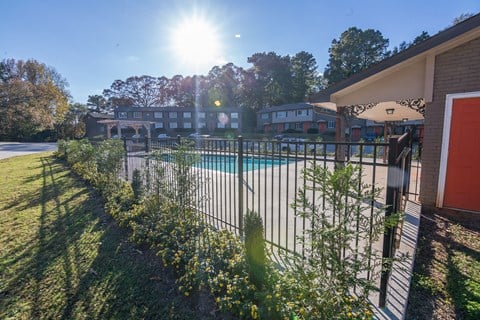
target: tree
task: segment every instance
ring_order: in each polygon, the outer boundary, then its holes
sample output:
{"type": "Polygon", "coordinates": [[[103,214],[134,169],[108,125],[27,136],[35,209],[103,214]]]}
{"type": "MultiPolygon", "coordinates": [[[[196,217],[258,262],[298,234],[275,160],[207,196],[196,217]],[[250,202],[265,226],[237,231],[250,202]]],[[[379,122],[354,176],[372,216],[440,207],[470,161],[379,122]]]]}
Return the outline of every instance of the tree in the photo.
{"type": "Polygon", "coordinates": [[[87,108],[91,111],[103,113],[108,113],[112,110],[110,101],[107,99],[102,95],[89,95],[88,97],[87,104],[87,108]]]}
{"type": "Polygon", "coordinates": [[[253,72],[255,81],[251,84],[260,89],[260,92],[256,92],[257,99],[255,107],[271,106],[288,103],[292,101],[292,76],[290,66],[290,57],[277,55],[275,52],[263,53],[256,53],[248,58],[248,62],[254,64],[250,71],[253,72]]]}
{"type": "Polygon", "coordinates": [[[388,56],[387,48],[389,43],[388,39],[384,38],[380,31],[371,29],[363,30],[355,27],[351,27],[342,33],[339,40],[334,39],[329,50],[329,62],[325,70],[324,75],[329,85],[336,83],[377,63],[388,56]]]}
{"type": "Polygon", "coordinates": [[[423,31],[421,34],[416,37],[415,38],[412,42],[408,42],[404,41],[397,47],[398,46],[394,47],[394,48],[390,54],[391,55],[393,55],[405,50],[422,42],[430,38],[430,36],[427,31],[423,31]]]}
{"type": "Polygon", "coordinates": [[[213,67],[209,72],[206,78],[206,84],[208,93],[207,102],[208,105],[214,105],[216,101],[220,102],[220,105],[227,106],[238,106],[242,105],[243,73],[244,72],[243,68],[235,66],[233,63],[228,63],[221,67],[217,66],[213,67]]]}
{"type": "Polygon", "coordinates": [[[77,139],[81,138],[85,135],[86,131],[85,117],[88,111],[88,107],[86,105],[78,103],[69,104],[69,108],[63,120],[58,126],[58,137],[64,139],[66,138],[77,139]]]}
{"type": "Polygon", "coordinates": [[[53,131],[63,120],[68,110],[69,92],[65,89],[68,85],[65,79],[53,68],[32,59],[27,61],[11,59],[5,59],[0,64],[0,136],[9,139],[29,139],[40,132],[49,130],[53,131]]]}
{"type": "Polygon", "coordinates": [[[461,15],[457,17],[452,21],[452,25],[455,25],[464,21],[471,17],[475,16],[474,15],[473,13],[462,13],[461,15]]]}
{"type": "Polygon", "coordinates": [[[292,102],[299,102],[303,101],[311,94],[318,90],[318,81],[317,66],[316,61],[312,54],[304,51],[301,51],[291,58],[291,65],[292,83],[293,89],[292,98],[292,102]]]}
{"type": "Polygon", "coordinates": [[[115,80],[109,89],[104,90],[103,95],[109,99],[114,106],[152,107],[164,105],[164,93],[162,92],[165,88],[166,84],[163,78],[157,78],[150,76],[144,75],[139,77],[135,76],[127,78],[126,81],[120,80],[115,80]]]}

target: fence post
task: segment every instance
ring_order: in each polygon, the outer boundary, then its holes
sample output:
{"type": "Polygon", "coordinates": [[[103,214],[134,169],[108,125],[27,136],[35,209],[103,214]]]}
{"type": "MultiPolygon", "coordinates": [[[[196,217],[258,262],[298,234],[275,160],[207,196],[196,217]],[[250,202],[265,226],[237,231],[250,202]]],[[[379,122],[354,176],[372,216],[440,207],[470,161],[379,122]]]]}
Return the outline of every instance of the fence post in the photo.
{"type": "MultiPolygon", "coordinates": [[[[397,194],[395,189],[398,188],[398,170],[396,165],[396,161],[399,152],[398,147],[398,137],[390,137],[388,149],[388,165],[387,180],[386,203],[385,217],[388,217],[398,209],[396,195],[397,194]]],[[[390,274],[390,268],[385,268],[384,261],[386,259],[393,258],[393,244],[395,231],[393,226],[385,230],[383,242],[382,261],[382,267],[380,285],[379,306],[383,308],[386,304],[387,285],[390,274]]]]}
{"type": "Polygon", "coordinates": [[[145,151],[148,155],[149,152],[150,146],[149,140],[151,140],[147,137],[145,137],[145,151]]]}
{"type": "Polygon", "coordinates": [[[243,143],[243,138],[240,134],[240,136],[238,136],[238,155],[237,159],[238,171],[238,194],[239,226],[239,230],[240,236],[243,236],[243,197],[243,143]]]}
{"type": "Polygon", "coordinates": [[[125,167],[125,180],[128,181],[128,157],[127,142],[126,137],[123,137],[123,142],[125,158],[124,169],[125,167]]]}

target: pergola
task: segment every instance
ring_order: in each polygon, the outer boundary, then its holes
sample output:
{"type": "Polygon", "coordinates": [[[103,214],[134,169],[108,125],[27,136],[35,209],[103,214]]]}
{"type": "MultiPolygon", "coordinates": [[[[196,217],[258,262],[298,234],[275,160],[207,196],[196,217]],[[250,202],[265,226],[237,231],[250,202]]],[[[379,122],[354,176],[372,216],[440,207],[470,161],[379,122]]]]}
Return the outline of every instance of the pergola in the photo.
{"type": "Polygon", "coordinates": [[[148,121],[121,120],[113,119],[115,120],[102,120],[98,122],[104,124],[105,124],[107,128],[107,138],[111,138],[111,130],[113,127],[117,127],[117,131],[118,137],[121,137],[121,129],[130,127],[134,129],[135,130],[135,134],[138,135],[141,128],[145,128],[147,131],[147,137],[151,139],[151,126],[152,122],[148,121]]]}
{"type": "Polygon", "coordinates": [[[374,67],[352,77],[331,87],[311,98],[310,102],[314,105],[337,112],[337,139],[341,141],[345,138],[345,120],[348,116],[384,123],[393,123],[424,119],[426,102],[432,102],[434,61],[428,54],[423,55],[419,54],[399,62],[394,57],[374,67]]]}

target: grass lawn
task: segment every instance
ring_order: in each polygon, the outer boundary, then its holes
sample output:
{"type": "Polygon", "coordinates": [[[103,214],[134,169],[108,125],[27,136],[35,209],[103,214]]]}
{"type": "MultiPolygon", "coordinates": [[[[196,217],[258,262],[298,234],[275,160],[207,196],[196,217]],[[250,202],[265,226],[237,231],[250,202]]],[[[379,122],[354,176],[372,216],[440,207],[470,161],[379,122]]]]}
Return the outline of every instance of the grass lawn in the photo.
{"type": "Polygon", "coordinates": [[[199,303],[205,310],[205,302],[193,299],[187,300],[177,292],[173,276],[163,268],[158,259],[151,253],[128,242],[128,233],[117,227],[111,219],[103,213],[101,200],[59,162],[48,153],[0,160],[0,319],[203,319],[208,318],[211,310],[199,311],[199,303]]]}
{"type": "Polygon", "coordinates": [[[426,214],[422,217],[412,285],[406,319],[418,320],[423,319],[467,319],[472,320],[480,319],[480,238],[479,217],[474,214],[463,214],[460,221],[460,213],[443,210],[441,215],[434,213],[426,214]],[[463,223],[452,223],[452,219],[463,223]]]}

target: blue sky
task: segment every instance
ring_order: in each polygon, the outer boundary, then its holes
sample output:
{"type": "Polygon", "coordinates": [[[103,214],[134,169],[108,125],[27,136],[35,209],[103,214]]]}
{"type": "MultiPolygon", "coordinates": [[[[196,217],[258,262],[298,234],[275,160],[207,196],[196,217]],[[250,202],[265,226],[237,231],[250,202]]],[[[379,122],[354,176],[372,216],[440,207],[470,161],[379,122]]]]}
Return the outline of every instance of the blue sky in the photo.
{"type": "MultiPolygon", "coordinates": [[[[274,51],[280,55],[293,54],[303,50],[314,54],[321,73],[328,61],[328,52],[332,39],[337,38],[348,28],[354,26],[364,29],[372,28],[380,31],[389,40],[391,48],[403,41],[410,41],[424,30],[432,35],[449,26],[454,18],[463,13],[480,13],[480,0],[401,1],[373,0],[356,1],[286,0],[218,0],[202,1],[180,0],[118,0],[114,1],[88,0],[79,1],[55,0],[0,0],[0,58],[28,59],[33,58],[52,66],[68,80],[73,101],[85,103],[88,95],[99,94],[115,80],[137,75],[163,76],[205,74],[213,65],[228,61],[243,67],[250,67],[246,59],[254,53],[274,51]],[[214,34],[217,44],[213,58],[203,63],[187,61],[173,45],[176,32],[194,19],[201,20],[210,27],[208,32],[214,34]]],[[[200,44],[190,51],[201,53],[205,51],[200,44]]]]}

